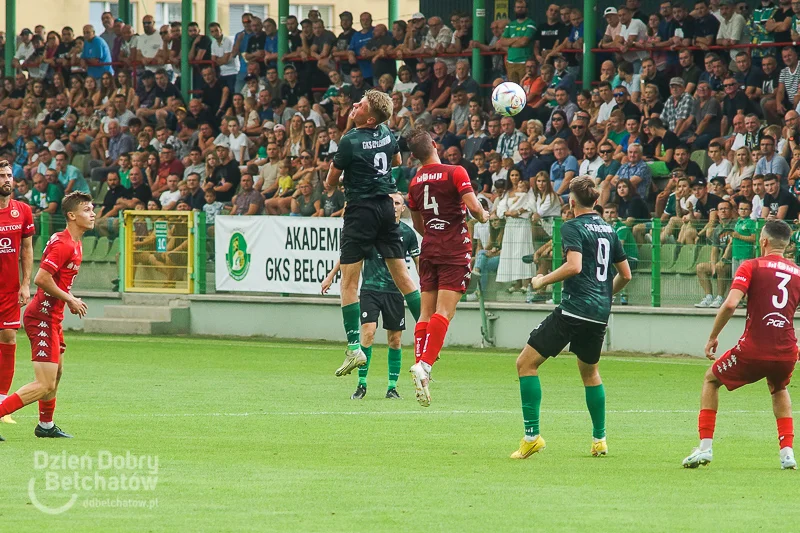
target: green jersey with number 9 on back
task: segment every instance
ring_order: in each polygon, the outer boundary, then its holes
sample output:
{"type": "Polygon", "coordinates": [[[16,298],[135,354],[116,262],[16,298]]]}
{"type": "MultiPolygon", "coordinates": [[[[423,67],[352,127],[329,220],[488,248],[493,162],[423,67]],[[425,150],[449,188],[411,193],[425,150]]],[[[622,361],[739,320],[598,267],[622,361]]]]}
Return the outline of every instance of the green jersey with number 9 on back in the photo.
{"type": "Polygon", "coordinates": [[[582,253],[582,268],[581,273],[564,281],[562,301],[560,307],[565,314],[586,320],[603,323],[607,323],[611,308],[613,293],[613,265],[627,259],[625,252],[615,230],[596,213],[588,213],[577,217],[564,223],[561,228],[562,244],[565,262],[568,250],[582,253]]]}
{"type": "Polygon", "coordinates": [[[374,128],[354,128],[347,132],[341,139],[333,160],[333,165],[337,168],[344,171],[343,181],[346,201],[350,202],[381,195],[387,195],[397,192],[396,182],[391,173],[393,156],[399,152],[399,146],[394,136],[386,125],[382,124],[374,128]]]}

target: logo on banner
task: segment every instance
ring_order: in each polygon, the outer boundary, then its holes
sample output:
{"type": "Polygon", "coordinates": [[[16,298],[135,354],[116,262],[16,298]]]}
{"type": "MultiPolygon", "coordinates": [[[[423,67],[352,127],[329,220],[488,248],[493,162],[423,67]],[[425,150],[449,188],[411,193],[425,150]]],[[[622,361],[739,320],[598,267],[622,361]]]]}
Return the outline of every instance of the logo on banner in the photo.
{"type": "Polygon", "coordinates": [[[230,275],[234,280],[239,281],[243,280],[246,276],[249,269],[251,257],[247,252],[247,243],[243,235],[238,232],[234,232],[231,236],[226,257],[227,268],[230,275]]]}

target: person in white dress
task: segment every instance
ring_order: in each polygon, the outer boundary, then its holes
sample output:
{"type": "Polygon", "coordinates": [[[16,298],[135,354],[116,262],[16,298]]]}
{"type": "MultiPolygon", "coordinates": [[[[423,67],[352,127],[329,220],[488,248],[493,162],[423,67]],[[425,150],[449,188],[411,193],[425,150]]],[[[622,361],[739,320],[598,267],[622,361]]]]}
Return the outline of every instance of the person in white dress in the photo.
{"type": "Polygon", "coordinates": [[[554,218],[560,216],[560,212],[562,203],[560,197],[553,190],[552,183],[546,171],[541,171],[534,177],[534,186],[532,190],[533,198],[533,211],[532,215],[533,233],[534,239],[541,242],[551,239],[554,218]]]}
{"type": "Polygon", "coordinates": [[[524,290],[523,283],[527,284],[533,276],[533,265],[522,262],[522,258],[527,255],[532,255],[534,251],[532,234],[531,219],[534,208],[534,197],[529,188],[529,183],[521,179],[520,171],[516,168],[509,171],[509,179],[512,184],[516,183],[516,188],[509,187],[509,193],[504,196],[497,205],[496,212],[497,217],[505,220],[504,239],[501,250],[497,276],[497,281],[501,283],[514,282],[508,290],[509,293],[520,292],[524,290]]]}

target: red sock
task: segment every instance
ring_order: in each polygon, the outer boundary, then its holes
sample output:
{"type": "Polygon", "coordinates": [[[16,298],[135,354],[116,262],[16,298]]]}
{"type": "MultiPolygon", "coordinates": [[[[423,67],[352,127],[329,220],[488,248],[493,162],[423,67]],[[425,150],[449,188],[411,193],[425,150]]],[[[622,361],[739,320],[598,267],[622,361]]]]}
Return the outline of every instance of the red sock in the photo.
{"type": "Polygon", "coordinates": [[[8,397],[0,403],[0,417],[5,416],[14,412],[18,410],[24,406],[23,402],[16,392],[8,397]]]}
{"type": "Polygon", "coordinates": [[[422,355],[421,360],[432,366],[437,359],[442,348],[449,325],[449,321],[443,316],[439,314],[433,314],[430,319],[427,328],[427,333],[422,355]]]}
{"type": "Polygon", "coordinates": [[[7,395],[10,389],[13,380],[15,369],[15,360],[16,344],[12,344],[0,343],[0,394],[7,395]]]}
{"type": "Polygon", "coordinates": [[[48,423],[53,421],[53,415],[55,408],[56,402],[56,398],[49,400],[39,400],[39,421],[41,422],[48,423]]]}
{"type": "Polygon", "coordinates": [[[701,409],[698,420],[699,435],[700,439],[712,439],[714,434],[717,410],[705,409],[701,409]]]}
{"type": "Polygon", "coordinates": [[[415,343],[414,345],[415,363],[419,362],[421,358],[423,350],[426,335],[426,331],[429,323],[427,322],[417,322],[415,327],[414,334],[415,343]]]}
{"type": "Polygon", "coordinates": [[[788,447],[793,449],[793,439],[794,435],[793,426],[793,419],[789,417],[777,419],[777,425],[779,437],[779,447],[782,449],[788,447]]]}

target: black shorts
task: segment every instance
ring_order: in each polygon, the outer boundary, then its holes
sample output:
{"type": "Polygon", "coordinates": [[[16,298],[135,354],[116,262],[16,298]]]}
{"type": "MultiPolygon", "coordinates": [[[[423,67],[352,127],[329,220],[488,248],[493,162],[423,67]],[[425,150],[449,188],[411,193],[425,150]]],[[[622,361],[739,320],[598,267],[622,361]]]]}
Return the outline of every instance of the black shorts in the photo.
{"type": "Polygon", "coordinates": [[[366,290],[362,290],[360,296],[361,324],[378,323],[378,316],[381,315],[384,329],[390,331],[401,331],[405,330],[405,309],[403,296],[399,293],[388,293],[366,290]]]}
{"type": "Polygon", "coordinates": [[[539,354],[546,358],[557,356],[569,343],[570,351],[576,355],[578,359],[587,364],[598,364],[605,336],[606,324],[591,322],[570,316],[564,315],[560,308],[556,308],[553,312],[532,331],[527,344],[535,349],[539,354]]]}
{"type": "Polygon", "coordinates": [[[400,227],[395,218],[393,201],[391,196],[379,196],[348,203],[345,209],[343,226],[341,237],[340,264],[354,264],[364,259],[371,251],[374,246],[384,259],[396,259],[405,257],[400,227]]]}

